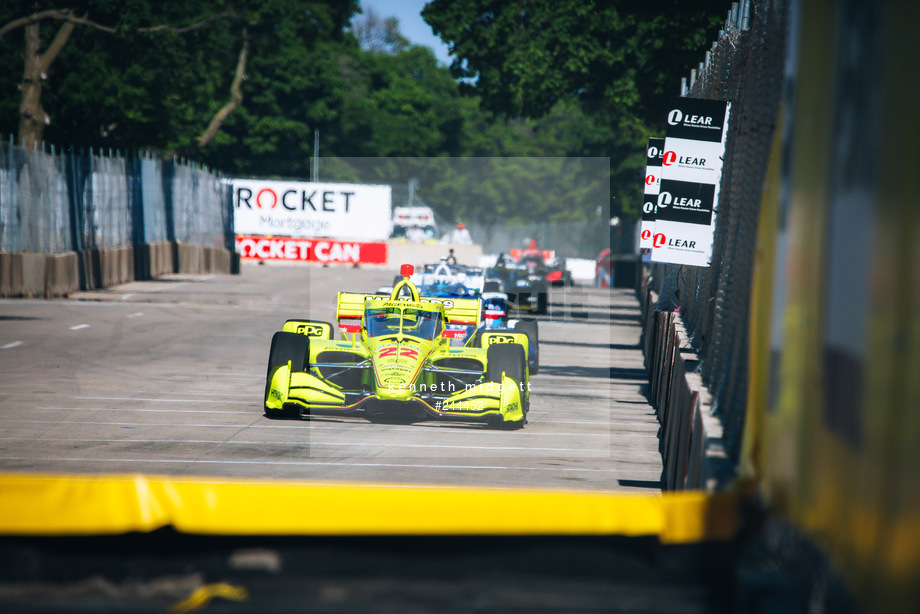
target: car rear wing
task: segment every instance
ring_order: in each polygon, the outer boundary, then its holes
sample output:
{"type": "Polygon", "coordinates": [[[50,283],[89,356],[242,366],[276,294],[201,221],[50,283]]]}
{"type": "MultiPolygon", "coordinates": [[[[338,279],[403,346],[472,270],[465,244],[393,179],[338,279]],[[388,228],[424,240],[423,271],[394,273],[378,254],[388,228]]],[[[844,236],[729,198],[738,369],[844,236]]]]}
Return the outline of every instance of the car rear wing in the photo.
{"type": "MultiPolygon", "coordinates": [[[[480,298],[448,298],[420,297],[420,302],[444,304],[448,323],[454,324],[471,325],[478,328],[481,323],[481,313],[480,298]]],[[[358,293],[339,292],[337,305],[336,318],[338,323],[347,322],[354,322],[362,318],[366,299],[385,301],[393,300],[390,295],[358,293]]],[[[400,297],[394,300],[409,301],[409,297],[400,297]]]]}

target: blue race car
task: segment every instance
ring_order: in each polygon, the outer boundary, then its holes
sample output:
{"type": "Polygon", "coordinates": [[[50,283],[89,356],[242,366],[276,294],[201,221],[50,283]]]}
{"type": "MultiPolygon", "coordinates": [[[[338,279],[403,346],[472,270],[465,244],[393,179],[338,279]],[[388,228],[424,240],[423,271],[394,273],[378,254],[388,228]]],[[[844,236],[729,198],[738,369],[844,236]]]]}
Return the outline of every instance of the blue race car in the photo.
{"type": "Polygon", "coordinates": [[[475,343],[475,339],[486,331],[493,332],[505,330],[511,332],[525,333],[530,343],[528,355],[530,373],[536,374],[539,369],[539,350],[538,325],[535,320],[517,320],[508,318],[510,308],[508,296],[505,292],[491,290],[487,285],[485,272],[482,268],[465,266],[457,263],[452,255],[436,264],[425,265],[420,273],[413,275],[412,280],[418,288],[421,296],[446,299],[455,298],[481,298],[483,323],[477,330],[474,326],[459,327],[466,329],[463,344],[475,343]],[[482,291],[487,287],[490,291],[482,291]]]}

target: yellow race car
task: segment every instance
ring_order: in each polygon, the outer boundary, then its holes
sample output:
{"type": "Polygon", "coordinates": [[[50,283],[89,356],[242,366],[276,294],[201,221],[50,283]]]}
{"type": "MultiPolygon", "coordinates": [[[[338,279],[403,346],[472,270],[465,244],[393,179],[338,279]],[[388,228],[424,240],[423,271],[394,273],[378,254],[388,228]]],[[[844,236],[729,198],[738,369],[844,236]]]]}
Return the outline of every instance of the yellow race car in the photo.
{"type": "Polygon", "coordinates": [[[266,416],[296,418],[312,414],[358,414],[372,420],[398,419],[402,420],[441,419],[485,422],[492,427],[518,428],[524,426],[529,405],[528,337],[522,332],[480,330],[481,299],[437,298],[423,297],[409,278],[413,273],[412,265],[402,265],[401,280],[389,294],[338,293],[336,318],[341,338],[334,341],[332,323],[289,319],[272,338],[263,404],[266,416]]]}

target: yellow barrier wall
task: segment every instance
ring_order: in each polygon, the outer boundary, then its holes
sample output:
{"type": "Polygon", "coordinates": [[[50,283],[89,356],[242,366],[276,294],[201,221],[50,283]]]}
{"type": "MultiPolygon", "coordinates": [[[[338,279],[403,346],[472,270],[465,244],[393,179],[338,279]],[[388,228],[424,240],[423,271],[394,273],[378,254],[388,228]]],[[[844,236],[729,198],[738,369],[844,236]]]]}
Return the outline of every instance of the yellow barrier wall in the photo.
{"type": "Polygon", "coordinates": [[[411,485],[304,484],[279,481],[220,480],[126,475],[103,476],[0,474],[0,534],[42,536],[119,534],[129,532],[148,532],[168,525],[185,533],[220,535],[597,535],[656,536],[666,545],[730,539],[738,533],[738,496],[733,494],[709,495],[701,492],[655,495],[591,492],[457,488],[411,485]]]}
{"type": "Polygon", "coordinates": [[[920,266],[920,175],[918,87],[920,4],[904,2],[840,3],[829,0],[803,0],[798,7],[797,52],[791,100],[784,108],[791,122],[776,142],[763,207],[753,309],[750,394],[743,464],[747,475],[759,475],[770,504],[825,547],[850,584],[866,612],[915,611],[920,599],[920,266]]]}

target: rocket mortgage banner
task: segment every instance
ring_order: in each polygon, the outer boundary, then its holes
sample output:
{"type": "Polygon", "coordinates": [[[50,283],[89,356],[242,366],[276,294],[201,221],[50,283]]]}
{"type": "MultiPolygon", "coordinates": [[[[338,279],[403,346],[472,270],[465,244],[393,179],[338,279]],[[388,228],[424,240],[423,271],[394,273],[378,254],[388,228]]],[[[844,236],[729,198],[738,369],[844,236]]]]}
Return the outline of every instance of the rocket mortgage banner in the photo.
{"type": "Polygon", "coordinates": [[[250,179],[232,179],[235,235],[280,236],[303,238],[323,238],[353,241],[384,241],[389,237],[391,226],[391,187],[383,185],[299,182],[250,179]]]}
{"type": "Polygon", "coordinates": [[[236,235],[237,250],[244,259],[313,262],[328,264],[386,264],[388,260],[388,244],[384,242],[352,242],[318,239],[306,239],[287,237],[236,235]]]}
{"type": "Polygon", "coordinates": [[[708,267],[711,263],[713,242],[730,106],[729,102],[687,98],[673,99],[668,115],[660,182],[655,214],[655,226],[652,235],[652,261],[708,267]]]}

